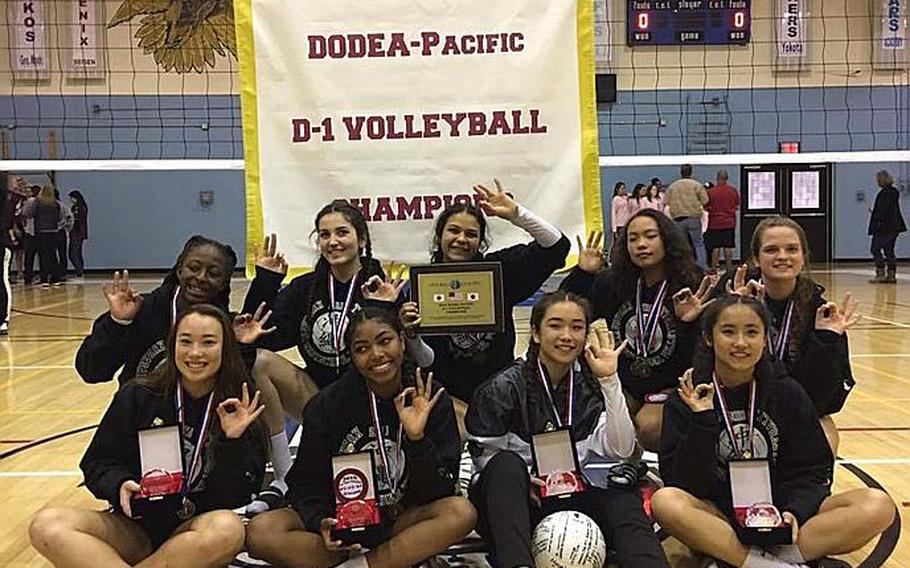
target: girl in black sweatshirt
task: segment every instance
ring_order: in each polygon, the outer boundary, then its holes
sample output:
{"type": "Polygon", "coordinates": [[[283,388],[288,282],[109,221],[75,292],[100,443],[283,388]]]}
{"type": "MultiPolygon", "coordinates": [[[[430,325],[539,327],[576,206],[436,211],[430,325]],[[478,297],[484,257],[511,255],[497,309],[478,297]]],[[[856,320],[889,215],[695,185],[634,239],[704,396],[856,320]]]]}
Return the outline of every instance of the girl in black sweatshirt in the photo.
{"type": "Polygon", "coordinates": [[[61,507],[41,510],[30,525],[30,540],[38,551],[57,566],[132,566],[147,558],[156,565],[224,566],[242,549],[244,541],[244,528],[240,518],[230,510],[247,503],[262,481],[265,465],[265,430],[255,421],[264,408],[258,405],[258,391],[250,401],[247,370],[241,356],[227,315],[213,305],[194,305],[181,313],[167,343],[167,356],[164,365],[145,378],[129,382],[115,395],[80,463],[87,488],[98,498],[109,502],[111,509],[103,512],[61,507]],[[161,502],[142,518],[132,518],[132,508],[142,477],[138,431],[160,425],[178,425],[181,438],[184,480],[178,507],[161,502]]]}
{"type": "Polygon", "coordinates": [[[703,330],[694,370],[687,371],[665,408],[659,470],[666,486],[652,497],[652,513],[665,530],[691,548],[740,568],[779,568],[856,550],[889,527],[896,509],[886,493],[870,488],[854,490],[831,496],[830,489],[834,459],[805,391],[769,359],[767,335],[771,320],[762,303],[748,296],[728,295],[718,299],[702,315],[703,330]],[[781,519],[791,525],[794,544],[763,550],[742,544],[731,524],[737,522],[732,500],[727,463],[735,459],[760,459],[768,462],[773,500],[781,519]]]}
{"type": "Polygon", "coordinates": [[[475,511],[467,500],[454,496],[460,444],[451,400],[441,387],[434,390],[431,373],[424,384],[421,372],[405,359],[405,344],[397,314],[369,306],[352,317],[345,335],[353,366],[341,378],[318,393],[304,410],[303,438],[293,467],[288,477],[290,509],[269,512],[256,517],[247,528],[250,553],[275,564],[327,568],[347,560],[343,565],[376,568],[406,568],[435,555],[467,535],[474,526],[475,511]],[[381,535],[376,542],[366,542],[347,547],[332,539],[331,528],[336,524],[332,456],[367,450],[374,452],[376,496],[381,516],[381,535]],[[371,547],[367,555],[357,554],[362,544],[371,547]]]}
{"type": "Polygon", "coordinates": [[[775,361],[785,367],[787,371],[808,393],[833,452],[836,456],[839,441],[837,429],[831,416],[841,410],[855,383],[850,364],[847,330],[860,319],[856,303],[848,291],[840,306],[823,298],[824,288],[812,280],[808,272],[809,250],[805,233],[797,223],[787,217],[767,217],[757,226],[752,236],[751,251],[756,270],[750,274],[746,266],[740,267],[732,277],[732,284],[723,286],[741,293],[761,296],[771,313],[772,327],[769,349],[775,361]]]}
{"type": "MultiPolygon", "coordinates": [[[[164,360],[166,339],[176,318],[184,311],[202,303],[212,303],[227,312],[230,298],[230,281],[237,259],[234,249],[218,241],[197,235],[189,239],[161,286],[147,294],[140,294],[131,288],[128,271],[115,272],[112,284],[103,288],[110,310],[95,320],[90,335],[84,339],[76,355],[76,369],[87,383],[109,382],[120,368],[118,377],[121,387],[133,378],[149,374],[164,360]]],[[[277,492],[283,494],[284,477],[292,462],[285,432],[285,414],[299,421],[303,404],[317,390],[310,379],[304,376],[291,383],[272,380],[272,376],[260,374],[254,378],[267,410],[263,418],[270,432],[270,455],[275,471],[274,485],[281,487],[277,492]]],[[[270,358],[282,358],[270,352],[258,351],[249,346],[262,330],[265,318],[260,317],[264,309],[257,304],[248,313],[256,313],[257,317],[241,316],[234,320],[234,331],[243,346],[242,354],[248,367],[267,365],[270,358]]],[[[256,260],[258,271],[279,276],[264,276],[260,278],[280,278],[283,262],[274,251],[265,250],[256,260]]],[[[259,501],[264,506],[252,508],[251,513],[266,508],[265,501],[259,501]]]]}
{"type": "MultiPolygon", "coordinates": [[[[499,262],[502,266],[505,331],[501,333],[468,333],[428,336],[423,338],[434,354],[433,371],[454,398],[459,424],[463,424],[464,415],[477,387],[513,362],[516,337],[512,312],[515,306],[531,297],[555,270],[563,267],[571,245],[568,239],[554,226],[519,204],[502,186],[499,180],[495,180],[495,190],[480,185],[474,186],[476,206],[469,203],[457,203],[446,208],[435,221],[431,263],[499,262]],[[532,235],[534,242],[518,244],[488,253],[487,216],[499,217],[532,235]]],[[[414,330],[413,322],[419,322],[419,313],[415,303],[406,303],[400,313],[410,331],[414,330]]]]}
{"type": "MultiPolygon", "coordinates": [[[[351,358],[343,340],[344,331],[351,317],[371,302],[392,309],[404,284],[387,281],[379,262],[372,258],[372,242],[366,221],[361,211],[344,200],[334,200],[318,212],[314,222],[317,248],[320,254],[314,270],[295,278],[285,287],[280,287],[288,266],[282,262],[279,270],[257,265],[256,275],[246,296],[244,312],[251,313],[264,303],[271,309],[274,331],[260,338],[253,377],[257,384],[273,385],[286,412],[298,422],[305,405],[317,388],[323,388],[341,377],[349,367],[351,358]],[[275,353],[296,346],[306,365],[302,368],[275,353]]],[[[283,476],[265,489],[247,511],[254,514],[284,505],[285,482],[283,476]]],[[[287,441],[280,419],[276,422],[267,421],[275,430],[274,446],[287,448],[287,441]]],[[[282,258],[276,251],[276,240],[273,234],[265,243],[264,258],[282,258]]],[[[291,461],[289,453],[281,452],[281,468],[290,468],[291,461]]],[[[429,364],[418,357],[422,365],[429,364]]],[[[424,356],[430,350],[423,348],[424,356]]]]}
{"type": "Polygon", "coordinates": [[[611,267],[604,269],[603,250],[590,238],[585,248],[579,240],[579,262],[559,287],[587,298],[593,304],[593,318],[603,318],[619,341],[629,339],[629,346],[620,357],[618,373],[628,400],[641,444],[654,452],[659,446],[663,402],[669,389],[675,388],[678,376],[690,365],[696,333],[696,321],[713,279],[703,278],[684,233],[663,213],[646,208],[633,216],[622,230],[619,239],[623,246],[614,247],[611,267]]]}

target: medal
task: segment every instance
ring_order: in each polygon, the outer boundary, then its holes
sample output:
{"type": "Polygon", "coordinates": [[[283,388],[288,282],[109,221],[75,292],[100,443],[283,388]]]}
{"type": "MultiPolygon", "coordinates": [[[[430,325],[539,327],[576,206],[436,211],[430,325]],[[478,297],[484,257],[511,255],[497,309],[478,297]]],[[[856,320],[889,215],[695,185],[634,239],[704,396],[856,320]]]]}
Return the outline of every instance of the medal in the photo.
{"type": "Polygon", "coordinates": [[[181,508],[176,513],[177,517],[182,520],[188,520],[194,515],[196,511],[196,507],[194,503],[190,500],[188,498],[184,497],[181,508]]]}
{"type": "Polygon", "coordinates": [[[631,365],[631,371],[633,375],[643,378],[649,378],[651,374],[651,368],[647,361],[647,359],[643,357],[635,357],[631,365]]]}
{"type": "Polygon", "coordinates": [[[350,283],[349,289],[340,313],[336,318],[335,309],[334,278],[330,270],[328,276],[328,286],[330,305],[330,321],[332,325],[333,345],[335,352],[336,369],[340,368],[340,357],[343,347],[344,334],[346,330],[348,321],[348,314],[352,301],[355,288],[359,273],[355,273],[350,283]]]}
{"type": "MultiPolygon", "coordinates": [[[[564,423],[560,417],[555,405],[555,401],[552,394],[545,370],[540,360],[538,359],[539,378],[540,378],[552,411],[557,423],[557,428],[562,428],[564,423]]],[[[574,364],[569,368],[568,381],[568,387],[567,406],[565,424],[570,428],[572,424],[574,399],[574,364]]]]}
{"type": "MultiPolygon", "coordinates": [[[[381,421],[379,417],[378,406],[376,394],[368,389],[370,397],[370,409],[375,431],[375,437],[383,473],[393,497],[397,488],[397,481],[394,477],[391,470],[390,463],[385,447],[381,421]]],[[[397,449],[399,453],[399,457],[402,450],[402,427],[399,423],[397,445],[397,449]]]]}
{"type": "Polygon", "coordinates": [[[792,297],[788,302],[783,316],[779,325],[780,329],[777,336],[776,341],[772,339],[770,329],[768,332],[768,343],[770,352],[773,357],[779,360],[784,360],[786,355],[787,345],[791,327],[792,316],[794,308],[794,303],[792,297]]]}
{"type": "Polygon", "coordinates": [[[735,456],[745,459],[752,459],[754,452],[754,443],[753,439],[754,429],[754,422],[756,406],[756,394],[757,388],[754,380],[750,382],[747,441],[748,447],[740,448],[732,424],[732,415],[728,409],[723,391],[723,387],[715,375],[712,378],[724,422],[735,456]]]}
{"type": "MultiPolygon", "coordinates": [[[[196,506],[188,497],[191,488],[198,480],[202,473],[202,452],[207,436],[207,431],[212,412],[214,392],[209,392],[204,415],[196,432],[196,440],[193,455],[187,471],[185,466],[186,474],[181,492],[183,496],[182,505],[176,514],[180,519],[185,520],[193,516],[196,511],[196,506]]],[[[185,419],[182,393],[184,388],[178,383],[176,391],[177,410],[180,435],[183,436],[185,419]]]]}
{"type": "Polygon", "coordinates": [[[637,355],[632,363],[631,368],[633,375],[642,378],[649,378],[651,374],[651,367],[647,361],[659,324],[661,310],[667,294],[668,284],[667,280],[662,281],[651,304],[650,311],[645,315],[642,297],[643,280],[639,277],[637,283],[635,306],[635,311],[637,322],[637,337],[632,341],[637,355]]]}

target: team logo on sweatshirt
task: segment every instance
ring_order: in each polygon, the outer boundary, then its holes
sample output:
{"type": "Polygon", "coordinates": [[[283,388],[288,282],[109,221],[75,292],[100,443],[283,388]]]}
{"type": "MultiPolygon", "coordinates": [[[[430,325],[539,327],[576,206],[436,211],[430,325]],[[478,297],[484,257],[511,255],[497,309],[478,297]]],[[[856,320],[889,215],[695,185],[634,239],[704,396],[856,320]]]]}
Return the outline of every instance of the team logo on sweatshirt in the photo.
{"type": "MultiPolygon", "coordinates": [[[[317,300],[313,305],[309,315],[301,320],[299,331],[303,350],[307,357],[324,366],[330,367],[345,366],[350,363],[350,357],[348,351],[342,346],[341,353],[337,353],[334,345],[333,328],[339,325],[343,303],[336,302],[334,310],[329,310],[325,301],[317,300]]],[[[350,308],[349,317],[356,313],[361,309],[359,305],[353,304],[350,308]]]]}
{"type": "MultiPolygon", "coordinates": [[[[649,367],[656,367],[662,365],[673,357],[678,341],[678,334],[674,317],[665,306],[660,306],[660,311],[657,328],[649,346],[646,360],[649,367]]],[[[638,321],[635,310],[634,302],[628,301],[620,305],[611,323],[611,331],[618,337],[624,339],[630,339],[630,346],[622,353],[623,357],[637,357],[635,339],[639,337],[638,321]]],[[[643,308],[649,314],[653,306],[648,303],[643,303],[643,308]]]]}

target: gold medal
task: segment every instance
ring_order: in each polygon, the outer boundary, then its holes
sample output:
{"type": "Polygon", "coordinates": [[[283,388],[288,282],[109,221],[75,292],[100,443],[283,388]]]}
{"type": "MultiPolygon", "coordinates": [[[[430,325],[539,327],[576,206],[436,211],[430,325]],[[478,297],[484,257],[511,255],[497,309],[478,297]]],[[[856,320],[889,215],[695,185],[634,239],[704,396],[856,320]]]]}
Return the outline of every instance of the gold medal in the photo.
{"type": "Polygon", "coordinates": [[[647,359],[643,357],[636,357],[631,365],[631,371],[633,375],[643,378],[648,378],[651,374],[651,368],[647,361],[647,359]]]}
{"type": "Polygon", "coordinates": [[[184,498],[181,508],[176,513],[178,517],[182,520],[188,520],[194,515],[196,511],[196,507],[194,503],[190,500],[188,498],[184,498]]]}

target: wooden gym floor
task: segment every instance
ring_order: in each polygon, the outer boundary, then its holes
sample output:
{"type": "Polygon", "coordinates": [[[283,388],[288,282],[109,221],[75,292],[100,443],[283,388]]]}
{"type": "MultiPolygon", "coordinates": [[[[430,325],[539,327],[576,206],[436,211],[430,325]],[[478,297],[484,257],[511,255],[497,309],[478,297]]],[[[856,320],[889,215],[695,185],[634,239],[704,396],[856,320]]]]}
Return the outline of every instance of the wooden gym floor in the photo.
{"type": "MultiPolygon", "coordinates": [[[[7,520],[0,523],[0,567],[42,567],[49,566],[29,545],[26,531],[30,519],[38,509],[52,504],[102,508],[80,484],[78,461],[115,389],[115,383],[85,385],[73,369],[74,354],[95,317],[107,308],[101,292],[102,279],[90,278],[84,283],[49,289],[13,285],[14,308],[8,337],[0,338],[0,512],[7,520]]],[[[828,288],[827,298],[838,301],[851,290],[861,303],[864,320],[850,333],[853,368],[857,386],[836,420],[841,432],[840,460],[836,471],[836,491],[868,485],[880,486],[890,493],[901,514],[910,504],[910,371],[910,275],[895,285],[871,285],[866,282],[872,271],[866,266],[817,270],[814,276],[828,288]]],[[[910,538],[898,521],[879,543],[874,542],[844,559],[864,568],[910,566],[910,538]]],[[[691,566],[691,559],[678,543],[665,543],[674,566],[691,566]]],[[[527,342],[528,308],[515,310],[522,351],[527,342]]],[[[145,275],[135,283],[140,291],[152,290],[161,280],[161,275],[145,275]]],[[[239,278],[234,283],[233,306],[240,306],[248,283],[239,278]]],[[[295,349],[284,354],[298,360],[295,349]]]]}

